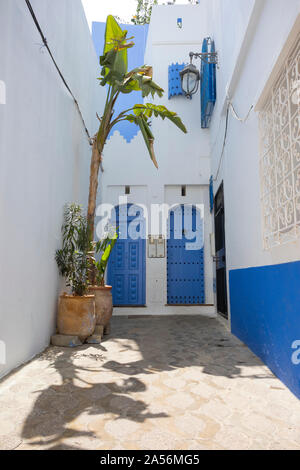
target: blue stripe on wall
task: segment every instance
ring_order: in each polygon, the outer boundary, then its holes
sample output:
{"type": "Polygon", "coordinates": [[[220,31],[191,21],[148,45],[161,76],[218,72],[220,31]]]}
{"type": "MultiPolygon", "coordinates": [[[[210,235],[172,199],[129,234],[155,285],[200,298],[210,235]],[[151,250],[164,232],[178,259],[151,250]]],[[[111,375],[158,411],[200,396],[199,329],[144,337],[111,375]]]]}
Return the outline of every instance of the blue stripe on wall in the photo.
{"type": "Polygon", "coordinates": [[[292,343],[296,340],[300,340],[300,261],[270,266],[233,270],[229,272],[232,333],[249,346],[250,348],[295,395],[300,399],[300,365],[293,364],[292,359],[293,350],[292,343]]]}
{"type": "MultiPolygon", "coordinates": [[[[149,25],[140,25],[120,24],[121,28],[128,31],[127,37],[129,38],[134,36],[133,42],[135,43],[135,47],[128,49],[128,70],[131,70],[136,67],[144,65],[144,57],[147,39],[149,25]]],[[[136,91],[129,94],[121,94],[119,97],[115,106],[115,114],[117,115],[122,111],[129,108],[135,104],[144,102],[141,92],[136,92],[136,91]]],[[[106,24],[99,22],[93,22],[92,27],[92,36],[98,58],[103,54],[105,30],[106,24]]],[[[110,138],[117,129],[128,143],[137,135],[139,128],[134,124],[125,121],[117,124],[114,128],[113,132],[109,135],[110,138]]],[[[101,70],[99,65],[99,76],[101,70]]],[[[101,114],[101,109],[98,113],[101,114]]]]}

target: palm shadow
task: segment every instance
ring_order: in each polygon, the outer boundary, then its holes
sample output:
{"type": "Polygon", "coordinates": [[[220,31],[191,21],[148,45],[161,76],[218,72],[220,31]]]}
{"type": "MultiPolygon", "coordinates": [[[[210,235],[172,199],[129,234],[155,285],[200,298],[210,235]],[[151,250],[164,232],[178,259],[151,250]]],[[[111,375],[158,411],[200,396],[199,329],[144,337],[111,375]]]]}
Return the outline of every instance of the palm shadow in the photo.
{"type": "MultiPolygon", "coordinates": [[[[265,373],[257,373],[245,374],[245,368],[262,365],[261,361],[214,319],[202,317],[172,316],[174,317],[148,317],[140,318],[112,317],[112,334],[107,340],[117,346],[119,357],[108,361],[105,340],[97,347],[83,346],[75,350],[59,348],[49,348],[40,358],[47,361],[49,373],[55,374],[55,380],[45,389],[40,391],[32,409],[23,426],[22,436],[31,442],[32,446],[46,445],[52,449],[82,449],[82,439],[86,437],[97,445],[99,439],[106,439],[105,430],[95,429],[89,425],[91,418],[103,417],[107,420],[117,421],[123,418],[142,424],[148,419],[165,418],[169,416],[165,413],[151,413],[148,405],[140,396],[147,391],[145,376],[162,372],[195,367],[201,367],[203,374],[232,379],[238,377],[258,379],[267,377],[265,373]],[[130,360],[130,354],[138,352],[139,360],[130,360]],[[134,398],[133,393],[139,393],[139,399],[134,398]]],[[[269,378],[274,376],[270,373],[269,378]]]]}
{"type": "Polygon", "coordinates": [[[150,374],[154,372],[169,371],[180,368],[200,367],[205,375],[226,377],[232,379],[237,377],[261,379],[272,378],[274,374],[254,374],[246,375],[241,371],[248,367],[261,366],[262,362],[241,342],[234,336],[219,322],[214,318],[195,316],[181,316],[136,318],[132,316],[125,321],[123,317],[113,317],[114,340],[128,340],[127,350],[130,350],[132,341],[135,342],[142,356],[141,360],[124,364],[114,360],[107,361],[102,367],[126,376],[136,376],[142,374],[150,374]]]}
{"type": "Polygon", "coordinates": [[[131,377],[109,382],[101,380],[102,364],[104,360],[103,354],[97,352],[105,349],[101,344],[98,348],[93,347],[93,353],[84,353],[92,348],[86,345],[76,349],[50,348],[39,358],[49,362],[48,369],[59,373],[60,379],[58,384],[52,384],[45,389],[36,391],[38,396],[30,413],[27,417],[22,430],[22,437],[30,441],[31,447],[46,445],[48,450],[73,450],[82,448],[72,444],[68,445],[63,441],[71,439],[73,443],[80,438],[85,437],[95,440],[95,446],[99,439],[99,433],[85,428],[84,421],[81,429],[69,428],[76,419],[83,415],[87,417],[106,415],[115,420],[126,418],[138,423],[151,419],[167,417],[166,413],[149,413],[147,404],[132,397],[132,393],[145,392],[147,387],[141,380],[135,377],[131,377]],[[81,360],[83,356],[88,356],[91,363],[96,363],[91,367],[83,367],[76,363],[76,359],[81,360]],[[93,382],[83,378],[84,374],[89,376],[92,372],[93,382]]]}

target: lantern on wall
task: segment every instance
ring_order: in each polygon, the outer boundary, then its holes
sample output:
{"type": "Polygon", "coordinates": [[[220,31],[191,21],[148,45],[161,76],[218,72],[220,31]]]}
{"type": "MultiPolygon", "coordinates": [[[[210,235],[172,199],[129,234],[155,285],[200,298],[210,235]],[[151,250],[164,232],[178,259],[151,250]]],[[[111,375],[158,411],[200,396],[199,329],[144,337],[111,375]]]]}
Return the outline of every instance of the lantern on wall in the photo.
{"type": "Polygon", "coordinates": [[[200,73],[196,66],[192,64],[192,61],[190,64],[185,67],[182,71],[180,71],[181,82],[181,86],[184,93],[187,98],[191,98],[193,94],[194,94],[198,91],[200,80],[200,73]]]}
{"type": "MultiPolygon", "coordinates": [[[[200,59],[203,63],[218,65],[218,54],[212,47],[209,51],[205,52],[198,53],[190,52],[189,54],[190,60],[190,64],[185,67],[180,73],[182,89],[188,99],[194,94],[197,93],[201,76],[199,71],[193,63],[193,58],[200,59]]],[[[211,38],[206,38],[207,46],[212,44],[211,38]]]]}

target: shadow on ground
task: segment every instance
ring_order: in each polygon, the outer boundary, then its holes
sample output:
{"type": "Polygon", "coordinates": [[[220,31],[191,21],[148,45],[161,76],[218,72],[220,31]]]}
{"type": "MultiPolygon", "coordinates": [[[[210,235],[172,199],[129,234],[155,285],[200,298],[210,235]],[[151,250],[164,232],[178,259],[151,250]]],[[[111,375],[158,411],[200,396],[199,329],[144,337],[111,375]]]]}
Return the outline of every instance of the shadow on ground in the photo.
{"type": "MultiPolygon", "coordinates": [[[[143,397],[147,392],[145,376],[173,370],[200,367],[203,374],[233,379],[241,376],[241,367],[245,372],[245,367],[261,366],[261,362],[241,343],[231,335],[217,320],[200,317],[174,317],[135,318],[117,317],[112,320],[112,334],[98,347],[84,346],[77,349],[50,348],[40,357],[40,361],[48,363],[49,381],[45,389],[36,391],[37,396],[34,405],[23,426],[22,438],[30,443],[31,447],[46,445],[48,449],[71,449],[82,448],[82,438],[95,439],[95,447],[99,436],[88,423],[98,418],[107,421],[116,421],[124,419],[137,423],[143,423],[148,420],[168,417],[168,413],[154,413],[149,410],[149,396],[147,402],[143,397]],[[66,439],[71,440],[72,444],[62,443],[66,439]],[[76,445],[77,438],[81,443],[76,445]]],[[[267,375],[248,375],[243,372],[243,377],[259,379],[267,375]]],[[[109,439],[103,428],[103,440],[109,439]]]]}

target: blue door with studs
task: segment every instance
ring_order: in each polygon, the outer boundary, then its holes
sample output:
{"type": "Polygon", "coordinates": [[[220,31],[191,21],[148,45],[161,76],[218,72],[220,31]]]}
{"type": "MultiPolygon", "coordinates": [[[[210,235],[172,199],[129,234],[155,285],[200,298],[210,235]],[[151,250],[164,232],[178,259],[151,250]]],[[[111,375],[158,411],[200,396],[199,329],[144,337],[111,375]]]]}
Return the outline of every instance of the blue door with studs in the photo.
{"type": "Polygon", "coordinates": [[[180,205],[171,211],[169,217],[169,235],[167,245],[167,303],[170,305],[198,305],[205,304],[204,260],[204,224],[202,212],[194,206],[186,206],[180,205]]]}
{"type": "Polygon", "coordinates": [[[115,207],[115,222],[119,236],[111,255],[108,267],[108,284],[112,286],[112,293],[114,306],[144,306],[146,301],[145,296],[146,259],[145,220],[142,207],[131,204],[115,207]]]}

